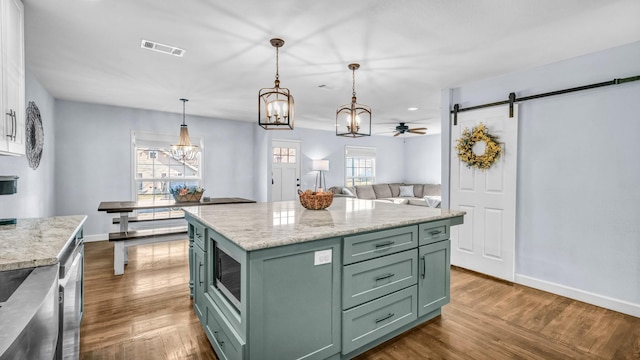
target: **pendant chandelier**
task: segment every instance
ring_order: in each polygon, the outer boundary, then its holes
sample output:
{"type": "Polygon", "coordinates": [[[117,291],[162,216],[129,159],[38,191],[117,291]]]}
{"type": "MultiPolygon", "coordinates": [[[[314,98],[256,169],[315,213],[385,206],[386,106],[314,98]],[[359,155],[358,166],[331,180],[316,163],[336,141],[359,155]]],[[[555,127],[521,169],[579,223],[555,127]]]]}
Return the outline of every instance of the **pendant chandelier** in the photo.
{"type": "Polygon", "coordinates": [[[177,145],[171,145],[171,154],[174,159],[181,162],[193,160],[197,156],[198,152],[198,147],[192,144],[190,140],[189,135],[188,128],[185,122],[185,103],[190,100],[183,98],[179,100],[183,102],[183,122],[180,129],[179,141],[177,145]]]}
{"type": "Polygon", "coordinates": [[[284,45],[284,40],[276,38],[270,40],[271,45],[276,48],[276,65],[275,88],[264,88],[259,91],[259,118],[257,123],[266,130],[292,130],[294,127],[294,100],[288,88],[280,88],[279,73],[279,48],[284,45]]]}
{"type": "Polygon", "coordinates": [[[355,63],[347,65],[352,72],[352,98],[350,104],[343,105],[338,107],[336,113],[336,136],[353,137],[371,136],[371,108],[366,105],[358,104],[356,101],[355,82],[355,70],[359,69],[360,65],[355,63]]]}

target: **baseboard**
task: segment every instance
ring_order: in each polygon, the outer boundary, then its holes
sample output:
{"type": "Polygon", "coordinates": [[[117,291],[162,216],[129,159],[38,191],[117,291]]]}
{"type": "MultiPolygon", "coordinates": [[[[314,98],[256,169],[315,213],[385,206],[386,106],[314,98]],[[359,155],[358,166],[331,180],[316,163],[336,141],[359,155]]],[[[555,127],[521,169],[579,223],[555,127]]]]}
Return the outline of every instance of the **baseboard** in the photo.
{"type": "Polygon", "coordinates": [[[108,234],[97,234],[95,235],[84,235],[84,242],[91,242],[104,241],[108,241],[108,234]]]}
{"type": "Polygon", "coordinates": [[[515,274],[515,282],[519,284],[548,292],[601,307],[640,318],[640,304],[625,301],[601,295],[563,285],[542,280],[523,275],[515,274]]]}

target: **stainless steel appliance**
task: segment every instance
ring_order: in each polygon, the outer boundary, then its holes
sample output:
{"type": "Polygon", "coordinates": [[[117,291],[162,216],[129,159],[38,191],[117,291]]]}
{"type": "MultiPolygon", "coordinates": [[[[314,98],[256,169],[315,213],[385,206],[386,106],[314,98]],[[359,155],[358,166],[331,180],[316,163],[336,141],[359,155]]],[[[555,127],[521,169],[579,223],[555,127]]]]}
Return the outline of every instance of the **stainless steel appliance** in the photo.
{"type": "MultiPolygon", "coordinates": [[[[17,184],[18,176],[0,176],[0,195],[9,195],[17,193],[17,184]]],[[[0,219],[0,225],[16,224],[16,218],[6,218],[4,219],[0,219]]]]}
{"type": "Polygon", "coordinates": [[[59,265],[54,265],[32,268],[12,270],[0,272],[0,360],[31,359],[54,359],[55,355],[58,335],[58,281],[59,265]]]}
{"type": "Polygon", "coordinates": [[[227,251],[216,243],[215,254],[216,258],[215,287],[238,309],[240,308],[241,290],[241,267],[240,262],[233,258],[229,251],[227,251]]]}
{"type": "Polygon", "coordinates": [[[56,352],[56,360],[69,359],[78,359],[79,355],[80,337],[80,324],[82,319],[83,309],[83,289],[84,245],[83,241],[82,230],[80,230],[76,236],[62,252],[60,256],[59,289],[59,333],[56,352]]]}

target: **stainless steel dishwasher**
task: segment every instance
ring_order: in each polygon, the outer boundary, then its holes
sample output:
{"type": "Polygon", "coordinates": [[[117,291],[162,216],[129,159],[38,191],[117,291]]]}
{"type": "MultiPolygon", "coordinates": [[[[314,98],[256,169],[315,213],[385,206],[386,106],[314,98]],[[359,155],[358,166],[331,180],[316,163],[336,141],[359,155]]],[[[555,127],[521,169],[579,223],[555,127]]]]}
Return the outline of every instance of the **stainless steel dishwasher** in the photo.
{"type": "Polygon", "coordinates": [[[80,324],[82,319],[83,309],[83,282],[84,260],[84,248],[82,228],[76,235],[74,240],[61,252],[60,258],[59,287],[59,324],[58,339],[56,353],[56,360],[69,359],[79,359],[80,333],[80,324]]]}

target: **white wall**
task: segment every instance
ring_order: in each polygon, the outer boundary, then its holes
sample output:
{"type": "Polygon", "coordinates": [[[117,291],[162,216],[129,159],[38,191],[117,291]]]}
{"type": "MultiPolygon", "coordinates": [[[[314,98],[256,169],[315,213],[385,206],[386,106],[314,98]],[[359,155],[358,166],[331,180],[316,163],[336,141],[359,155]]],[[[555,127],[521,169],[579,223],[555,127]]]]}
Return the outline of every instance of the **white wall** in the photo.
{"type": "Polygon", "coordinates": [[[34,170],[29,167],[26,156],[15,157],[11,156],[0,156],[0,175],[15,175],[19,176],[18,185],[18,190],[17,194],[0,196],[0,218],[21,218],[46,217],[54,215],[54,200],[55,146],[54,132],[55,122],[54,106],[55,100],[28,70],[25,79],[26,94],[25,107],[32,100],[38,106],[42,119],[44,134],[44,147],[40,165],[34,170]]]}
{"type": "Polygon", "coordinates": [[[427,135],[407,137],[405,145],[405,162],[404,166],[405,170],[404,181],[407,183],[420,183],[441,184],[441,134],[427,135]]]}
{"type": "MultiPolygon", "coordinates": [[[[178,136],[182,115],[180,114],[58,100],[55,107],[57,123],[56,130],[56,175],[55,179],[56,215],[87,214],[88,218],[85,224],[85,232],[88,236],[109,233],[112,215],[96,211],[101,201],[132,200],[131,165],[131,130],[178,136]]],[[[205,196],[216,197],[235,196],[253,198],[254,157],[252,131],[253,124],[208,118],[189,116],[187,110],[187,123],[191,135],[203,137],[205,142],[204,157],[205,196]]],[[[176,108],[180,109],[180,104],[176,99],[176,108]]]]}
{"type": "MultiPolygon", "coordinates": [[[[111,219],[114,215],[96,211],[100,201],[132,200],[131,165],[131,130],[178,136],[181,118],[179,114],[69,101],[57,100],[55,106],[55,115],[58,120],[55,132],[57,145],[55,187],[56,200],[55,215],[88,214],[84,233],[96,240],[103,238],[112,230],[111,219]]],[[[302,140],[302,189],[313,188],[316,174],[311,171],[311,160],[316,159],[329,159],[331,170],[325,174],[328,186],[340,186],[344,184],[344,145],[372,146],[377,148],[377,182],[399,182],[405,179],[405,153],[402,139],[376,136],[354,139],[336,137],[334,132],[304,129],[296,129],[292,131],[265,131],[252,122],[238,122],[191,116],[186,111],[190,135],[204,137],[204,177],[205,195],[213,197],[238,196],[267,202],[270,192],[270,148],[272,139],[302,140]]]]}
{"type": "MultiPolygon", "coordinates": [[[[517,281],[536,287],[559,293],[624,312],[640,316],[640,180],[639,144],[640,124],[640,81],[524,102],[520,104],[517,195],[516,266],[517,281]]],[[[529,70],[460,86],[452,90],[451,108],[456,102],[465,107],[506,99],[511,91],[519,97],[633,76],[640,75],[640,42],[529,70]]],[[[443,116],[442,128],[450,126],[448,116],[443,116]]]]}
{"type": "MultiPolygon", "coordinates": [[[[327,187],[338,186],[344,186],[345,180],[345,146],[364,146],[376,148],[376,183],[402,182],[404,178],[405,161],[403,140],[391,137],[375,136],[356,138],[337,137],[334,131],[325,131],[296,128],[292,131],[270,131],[271,139],[301,140],[302,163],[301,172],[301,189],[313,189],[315,184],[316,172],[312,171],[312,160],[329,159],[330,170],[325,175],[327,187]]],[[[266,146],[271,145],[269,140],[266,146]]]]}

